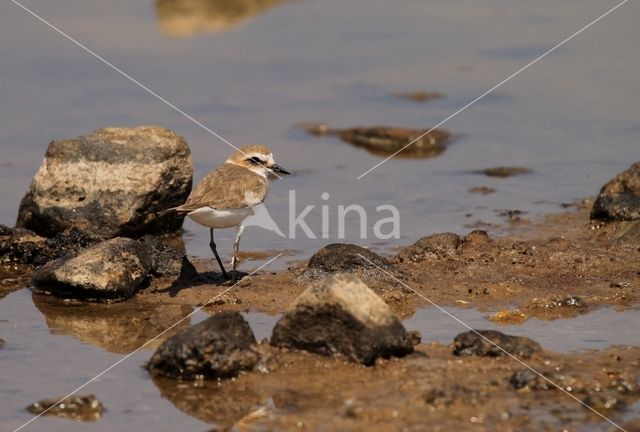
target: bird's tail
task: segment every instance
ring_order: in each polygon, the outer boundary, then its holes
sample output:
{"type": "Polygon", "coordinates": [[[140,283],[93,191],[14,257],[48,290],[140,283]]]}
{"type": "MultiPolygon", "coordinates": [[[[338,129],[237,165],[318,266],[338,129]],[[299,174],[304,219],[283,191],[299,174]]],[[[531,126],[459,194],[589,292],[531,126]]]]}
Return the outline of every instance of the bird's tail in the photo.
{"type": "Polygon", "coordinates": [[[161,210],[163,211],[158,212],[159,217],[160,216],[163,216],[169,214],[174,214],[176,213],[181,214],[186,213],[185,211],[180,209],[180,207],[172,207],[172,208],[161,210]]]}

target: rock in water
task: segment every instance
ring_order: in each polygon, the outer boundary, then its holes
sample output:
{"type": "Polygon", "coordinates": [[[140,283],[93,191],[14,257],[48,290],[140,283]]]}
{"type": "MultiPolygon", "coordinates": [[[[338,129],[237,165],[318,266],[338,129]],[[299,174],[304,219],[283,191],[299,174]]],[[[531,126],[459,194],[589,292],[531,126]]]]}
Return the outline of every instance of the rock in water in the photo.
{"type": "Polygon", "coordinates": [[[360,278],[364,279],[377,278],[388,278],[390,277],[386,272],[397,277],[399,273],[385,258],[363,247],[351,244],[334,243],[326,246],[317,251],[310,259],[307,267],[300,277],[306,279],[319,280],[336,273],[357,273],[360,278]]]}
{"type": "Polygon", "coordinates": [[[240,371],[252,369],[259,360],[259,355],[251,346],[256,342],[255,337],[249,325],[238,312],[225,311],[215,315],[200,323],[190,327],[167,339],[153,355],[147,366],[151,374],[174,378],[194,379],[199,378],[228,378],[236,376],[240,371]]]}
{"type": "Polygon", "coordinates": [[[444,152],[448,143],[453,139],[453,134],[445,129],[423,130],[407,129],[403,128],[378,126],[380,127],[358,127],[340,130],[337,135],[343,140],[355,146],[364,148],[372,154],[379,156],[393,156],[399,158],[429,158],[437,156],[444,152]]]}
{"type": "Polygon", "coordinates": [[[175,231],[181,227],[183,219],[171,214],[158,215],[161,210],[182,204],[190,193],[193,173],[190,151],[185,140],[170,130],[155,126],[145,126],[132,128],[105,128],[77,138],[54,141],[49,145],[45,158],[20,206],[17,226],[30,229],[38,234],[49,237],[72,227],[107,239],[118,236],[136,237],[147,233],[161,233],[175,231]]]}
{"type": "Polygon", "coordinates": [[[28,412],[37,415],[52,415],[62,418],[66,418],[78,421],[95,421],[101,418],[104,408],[101,402],[93,395],[85,396],[71,396],[62,400],[54,399],[47,399],[36,402],[26,408],[28,412]]]}
{"type": "Polygon", "coordinates": [[[621,220],[636,220],[640,219],[640,162],[636,162],[627,170],[619,174],[603,186],[591,210],[591,219],[612,221],[621,220]]]}
{"type": "Polygon", "coordinates": [[[453,354],[459,356],[472,356],[470,355],[497,357],[510,354],[525,358],[529,358],[533,354],[542,350],[541,346],[536,342],[529,338],[509,335],[493,330],[480,330],[476,331],[470,331],[459,334],[454,338],[454,347],[453,354]]]}
{"type": "Polygon", "coordinates": [[[77,256],[70,258],[60,258],[49,262],[34,273],[33,280],[36,291],[55,295],[59,297],[72,298],[95,301],[114,300],[122,300],[131,297],[141,286],[146,279],[152,267],[152,260],[150,256],[148,247],[135,240],[119,237],[95,245],[81,252],[77,256]]]}
{"type": "Polygon", "coordinates": [[[371,366],[377,357],[404,356],[413,352],[412,338],[385,302],[361,281],[353,276],[345,274],[337,274],[310,287],[297,298],[292,306],[275,325],[270,344],[277,346],[304,350],[324,355],[341,354],[351,360],[371,366]]]}

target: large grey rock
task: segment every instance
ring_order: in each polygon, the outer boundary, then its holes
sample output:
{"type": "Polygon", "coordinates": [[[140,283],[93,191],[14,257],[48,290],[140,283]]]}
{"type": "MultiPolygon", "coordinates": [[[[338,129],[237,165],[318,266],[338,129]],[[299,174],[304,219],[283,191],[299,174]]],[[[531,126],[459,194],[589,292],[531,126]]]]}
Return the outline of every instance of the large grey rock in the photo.
{"type": "Polygon", "coordinates": [[[190,327],[167,339],[153,355],[147,366],[152,375],[173,378],[193,379],[200,378],[227,378],[235,376],[242,370],[252,369],[260,358],[258,352],[252,349],[252,345],[256,342],[254,334],[248,324],[238,312],[225,311],[215,315],[200,323],[190,327]]]}
{"type": "Polygon", "coordinates": [[[317,251],[310,259],[306,268],[300,277],[304,279],[318,280],[337,273],[354,273],[364,280],[372,279],[389,278],[389,274],[399,278],[399,272],[391,265],[387,259],[363,247],[351,244],[334,243],[326,246],[317,251]]]}
{"type": "Polygon", "coordinates": [[[271,340],[271,345],[304,350],[325,355],[341,354],[351,360],[368,365],[372,364],[377,357],[404,356],[414,351],[411,338],[399,320],[391,311],[386,303],[360,280],[351,275],[337,274],[313,285],[302,293],[275,326],[271,340]]]}
{"type": "Polygon", "coordinates": [[[525,358],[531,357],[534,353],[542,351],[541,347],[538,343],[527,337],[509,335],[493,330],[477,330],[458,334],[454,339],[454,347],[453,354],[459,356],[480,356],[499,357],[509,354],[525,358]]]}
{"type": "Polygon", "coordinates": [[[95,245],[81,252],[77,256],[70,258],[60,258],[49,262],[35,272],[33,276],[33,281],[36,291],[54,295],[60,297],[67,297],[93,301],[116,300],[122,300],[130,297],[139,289],[147,278],[152,267],[152,261],[148,247],[135,240],[119,237],[95,245]]]}
{"type": "Polygon", "coordinates": [[[20,206],[17,226],[30,229],[38,234],[50,237],[71,227],[106,238],[121,236],[137,237],[146,233],[159,233],[175,231],[181,227],[182,218],[169,214],[158,215],[163,209],[182,204],[190,193],[193,173],[190,151],[185,140],[170,130],[155,126],[144,126],[132,128],[105,128],[77,138],[50,142],[45,158],[20,206]]]}
{"type": "Polygon", "coordinates": [[[612,221],[617,220],[636,220],[640,219],[640,162],[637,162],[628,169],[619,174],[603,186],[591,210],[591,219],[612,221]]]}

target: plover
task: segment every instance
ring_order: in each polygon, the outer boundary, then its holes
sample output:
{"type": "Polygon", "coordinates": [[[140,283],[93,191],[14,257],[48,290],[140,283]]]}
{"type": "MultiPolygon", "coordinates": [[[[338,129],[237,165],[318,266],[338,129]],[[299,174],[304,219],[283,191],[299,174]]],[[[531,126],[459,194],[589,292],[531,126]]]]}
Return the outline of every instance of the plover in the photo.
{"type": "Polygon", "coordinates": [[[271,149],[265,146],[255,145],[248,145],[241,148],[230,156],[223,164],[204,177],[195,187],[183,205],[166,210],[186,215],[197,223],[210,228],[210,245],[224,277],[228,279],[228,274],[218,254],[214,240],[214,229],[221,229],[237,227],[237,232],[234,245],[232,265],[232,280],[236,279],[237,257],[240,239],[244,229],[243,223],[246,218],[254,213],[253,207],[261,204],[266,198],[271,181],[275,180],[281,174],[291,174],[275,163],[271,149]]]}

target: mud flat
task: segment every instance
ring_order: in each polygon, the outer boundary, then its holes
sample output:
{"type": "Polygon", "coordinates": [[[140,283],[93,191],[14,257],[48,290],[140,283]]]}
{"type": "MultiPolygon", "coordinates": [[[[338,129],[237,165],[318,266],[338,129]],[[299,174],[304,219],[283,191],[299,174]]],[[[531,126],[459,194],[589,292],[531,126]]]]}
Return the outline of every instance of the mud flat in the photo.
{"type": "MultiPolygon", "coordinates": [[[[473,231],[465,235],[443,234],[427,237],[401,250],[396,256],[384,257],[393,270],[378,271],[375,278],[366,278],[372,266],[364,261],[339,270],[360,275],[371,288],[387,302],[395,314],[403,318],[411,316],[417,308],[429,306],[429,300],[441,306],[455,306],[486,310],[517,310],[529,317],[548,319],[571,317],[608,305],[623,309],[638,303],[640,296],[640,244],[631,239],[625,240],[618,237],[626,230],[633,231],[625,225],[610,224],[606,225],[589,221],[589,206],[585,205],[572,211],[543,217],[537,220],[511,223],[502,230],[502,234],[490,236],[483,231],[473,231]]],[[[206,310],[260,311],[270,314],[281,313],[309,284],[307,262],[300,262],[281,272],[261,271],[240,281],[237,286],[223,293],[228,286],[209,270],[216,268],[209,260],[197,260],[193,262],[201,275],[195,280],[174,282],[155,280],[151,287],[138,293],[139,302],[202,305],[214,298],[206,310]]]]}

